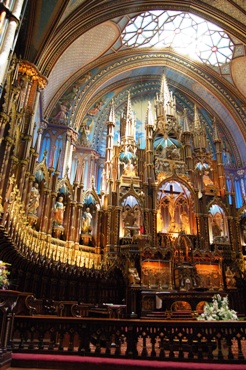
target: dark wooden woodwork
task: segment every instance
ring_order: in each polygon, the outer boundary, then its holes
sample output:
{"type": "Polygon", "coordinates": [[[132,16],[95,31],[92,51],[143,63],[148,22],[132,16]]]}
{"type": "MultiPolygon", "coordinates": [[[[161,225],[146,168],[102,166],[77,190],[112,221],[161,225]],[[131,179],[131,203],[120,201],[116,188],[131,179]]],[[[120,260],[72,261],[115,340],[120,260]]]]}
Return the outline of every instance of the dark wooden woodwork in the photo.
{"type": "Polygon", "coordinates": [[[61,354],[72,355],[76,354],[88,356],[141,359],[150,359],[162,361],[182,361],[224,363],[246,363],[246,355],[244,345],[246,333],[246,321],[202,321],[192,320],[188,321],[180,320],[156,320],[89,318],[72,318],[52,316],[28,316],[18,315],[15,319],[12,340],[12,351],[18,353],[41,353],[57,355],[61,354]]]}
{"type": "Polygon", "coordinates": [[[163,315],[163,318],[178,318],[191,319],[197,316],[199,313],[203,312],[203,306],[198,307],[205,302],[211,302],[214,295],[218,292],[222,297],[227,295],[225,292],[206,291],[182,291],[175,291],[141,290],[141,309],[140,316],[143,317],[161,318],[163,315]],[[157,307],[157,300],[159,300],[159,307],[157,307]]]}
{"type": "Polygon", "coordinates": [[[21,255],[0,226],[0,258],[4,261],[8,261],[11,265],[10,277],[11,289],[23,292],[31,292],[37,298],[51,300],[84,302],[92,304],[97,304],[101,305],[105,302],[121,304],[125,298],[126,282],[121,270],[117,268],[108,271],[102,268],[100,269],[74,266],[49,259],[45,259],[38,253],[30,252],[29,248],[24,248],[21,255]]]}
{"type": "Polygon", "coordinates": [[[0,369],[8,369],[11,362],[11,352],[12,354],[11,342],[12,332],[14,320],[14,308],[18,300],[19,292],[10,290],[0,290],[0,323],[1,327],[0,336],[0,369]]]}

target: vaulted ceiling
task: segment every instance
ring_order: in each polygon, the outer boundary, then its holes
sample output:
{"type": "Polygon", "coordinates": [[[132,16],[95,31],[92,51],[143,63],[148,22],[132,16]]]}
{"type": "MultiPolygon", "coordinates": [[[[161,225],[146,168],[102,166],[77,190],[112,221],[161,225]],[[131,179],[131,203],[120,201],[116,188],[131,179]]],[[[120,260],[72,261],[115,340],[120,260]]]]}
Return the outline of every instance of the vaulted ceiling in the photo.
{"type": "Polygon", "coordinates": [[[18,44],[18,50],[22,57],[37,65],[41,73],[48,77],[49,83],[43,93],[43,105],[44,117],[48,122],[54,115],[58,105],[69,100],[69,124],[78,131],[81,125],[93,120],[93,131],[91,135],[91,144],[103,157],[105,150],[106,124],[110,101],[114,98],[116,111],[120,114],[126,101],[127,92],[130,91],[133,104],[142,104],[143,112],[139,120],[144,121],[144,108],[147,100],[152,100],[159,89],[161,76],[165,72],[170,89],[176,97],[178,109],[182,118],[182,110],[186,108],[191,121],[193,117],[194,104],[196,104],[209,136],[212,137],[212,123],[215,116],[222,137],[228,147],[232,150],[237,168],[246,166],[246,152],[245,148],[246,134],[246,58],[245,54],[246,32],[246,4],[244,0],[174,0],[170,1],[162,0],[151,1],[147,0],[134,1],[130,0],[39,0],[29,2],[18,44]],[[128,20],[137,15],[150,10],[171,10],[187,12],[205,19],[221,27],[231,38],[236,46],[231,62],[223,65],[218,68],[199,61],[195,61],[186,55],[179,54],[172,48],[151,48],[119,47],[121,40],[121,33],[128,20]]]}

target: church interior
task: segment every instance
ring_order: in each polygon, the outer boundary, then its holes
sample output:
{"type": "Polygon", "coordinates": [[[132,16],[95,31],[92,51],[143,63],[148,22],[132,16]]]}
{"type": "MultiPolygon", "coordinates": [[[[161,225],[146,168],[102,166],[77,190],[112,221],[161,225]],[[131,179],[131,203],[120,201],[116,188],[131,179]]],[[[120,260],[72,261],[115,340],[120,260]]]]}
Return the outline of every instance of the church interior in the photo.
{"type": "Polygon", "coordinates": [[[243,318],[246,313],[246,149],[246,5],[244,0],[187,0],[183,1],[75,0],[2,0],[0,6],[0,257],[10,271],[8,284],[0,288],[29,294],[29,305],[40,313],[56,311],[55,302],[74,302],[86,305],[87,316],[99,317],[115,310],[117,317],[147,319],[194,319],[214,294],[228,295],[231,307],[243,318]]]}

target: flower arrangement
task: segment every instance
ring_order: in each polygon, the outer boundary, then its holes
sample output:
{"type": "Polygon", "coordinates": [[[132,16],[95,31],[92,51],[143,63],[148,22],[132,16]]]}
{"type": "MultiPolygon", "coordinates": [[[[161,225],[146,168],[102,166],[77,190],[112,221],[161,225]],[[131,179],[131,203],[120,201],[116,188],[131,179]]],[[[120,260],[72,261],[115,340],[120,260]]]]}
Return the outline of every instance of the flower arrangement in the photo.
{"type": "Polygon", "coordinates": [[[198,319],[196,320],[206,320],[210,321],[225,320],[238,320],[237,314],[234,310],[230,310],[229,307],[228,297],[227,296],[222,298],[219,294],[215,294],[212,299],[212,303],[205,303],[204,308],[204,312],[196,318],[198,319]]]}
{"type": "Polygon", "coordinates": [[[0,289],[8,289],[9,285],[9,281],[8,276],[10,273],[6,267],[11,265],[0,260],[0,289]]]}

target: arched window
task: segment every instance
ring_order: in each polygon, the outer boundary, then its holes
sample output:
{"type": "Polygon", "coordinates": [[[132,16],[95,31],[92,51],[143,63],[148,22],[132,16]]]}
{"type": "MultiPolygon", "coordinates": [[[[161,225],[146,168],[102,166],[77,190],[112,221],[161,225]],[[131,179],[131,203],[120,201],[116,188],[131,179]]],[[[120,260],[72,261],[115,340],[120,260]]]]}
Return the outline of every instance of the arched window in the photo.
{"type": "Polygon", "coordinates": [[[72,166],[70,176],[70,181],[72,184],[75,180],[78,181],[80,180],[77,178],[75,178],[77,171],[78,165],[79,163],[78,156],[74,156],[73,160],[72,161],[72,166]]]}
{"type": "Polygon", "coordinates": [[[49,153],[51,148],[50,149],[51,144],[51,140],[50,135],[49,133],[45,133],[44,137],[43,138],[41,147],[39,155],[39,161],[43,161],[42,160],[44,156],[45,152],[49,153]]]}
{"type": "MultiPolygon", "coordinates": [[[[54,168],[58,167],[57,166],[57,162],[60,154],[62,150],[63,143],[63,139],[62,135],[58,135],[55,142],[54,157],[54,168]]],[[[62,172],[62,170],[63,162],[60,157],[59,166],[58,170],[61,172],[62,172]]]]}
{"type": "Polygon", "coordinates": [[[236,203],[236,207],[239,208],[243,205],[243,198],[241,183],[241,179],[239,178],[235,178],[235,193],[236,203]]]}
{"type": "MultiPolygon", "coordinates": [[[[232,190],[232,181],[230,177],[227,177],[226,180],[227,191],[230,193],[232,190]]],[[[231,206],[232,204],[232,197],[229,193],[228,197],[228,201],[231,206]]]]}
{"type": "Polygon", "coordinates": [[[224,242],[228,240],[228,224],[227,219],[224,211],[219,205],[215,204],[214,204],[210,207],[209,212],[209,236],[210,242],[211,244],[217,241],[221,241],[222,237],[224,242]]]}
{"type": "Polygon", "coordinates": [[[103,180],[102,178],[103,172],[103,165],[99,167],[98,172],[98,177],[97,186],[97,190],[98,194],[100,193],[101,189],[101,184],[103,180]]]}

